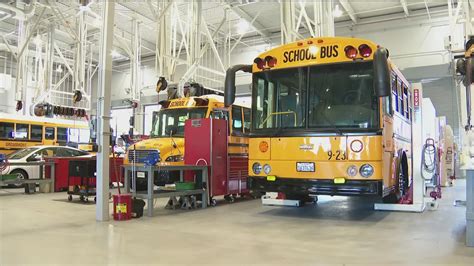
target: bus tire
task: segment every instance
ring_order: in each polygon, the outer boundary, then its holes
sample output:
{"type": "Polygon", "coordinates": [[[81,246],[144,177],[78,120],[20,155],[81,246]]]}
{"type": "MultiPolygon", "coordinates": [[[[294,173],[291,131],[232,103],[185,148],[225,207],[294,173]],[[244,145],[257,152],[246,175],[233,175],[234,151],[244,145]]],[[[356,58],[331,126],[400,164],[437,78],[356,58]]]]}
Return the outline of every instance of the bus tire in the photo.
{"type": "Polygon", "coordinates": [[[408,192],[409,185],[408,168],[408,162],[406,153],[402,151],[399,151],[399,155],[396,162],[396,170],[395,177],[397,178],[397,182],[393,191],[388,195],[383,198],[383,203],[389,203],[394,204],[399,203],[400,199],[408,192]]]}
{"type": "Polygon", "coordinates": [[[408,193],[409,187],[409,175],[408,160],[407,156],[405,152],[402,152],[401,155],[400,160],[399,171],[399,182],[398,187],[400,194],[400,196],[405,196],[406,193],[408,193]]]}

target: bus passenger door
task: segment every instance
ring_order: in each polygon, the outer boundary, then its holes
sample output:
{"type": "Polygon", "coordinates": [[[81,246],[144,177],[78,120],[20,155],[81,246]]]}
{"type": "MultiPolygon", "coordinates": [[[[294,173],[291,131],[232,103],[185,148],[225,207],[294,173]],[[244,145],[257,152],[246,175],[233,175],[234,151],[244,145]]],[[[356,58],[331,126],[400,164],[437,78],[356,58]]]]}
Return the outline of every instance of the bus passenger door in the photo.
{"type": "Polygon", "coordinates": [[[394,138],[394,127],[393,123],[394,109],[395,105],[393,101],[395,97],[392,95],[390,96],[380,98],[381,103],[382,107],[381,117],[382,129],[382,139],[383,155],[382,153],[383,167],[382,171],[383,179],[383,190],[382,196],[386,196],[391,193],[395,192],[396,187],[395,186],[399,180],[394,176],[394,172],[396,165],[394,165],[394,145],[395,147],[394,138]]]}

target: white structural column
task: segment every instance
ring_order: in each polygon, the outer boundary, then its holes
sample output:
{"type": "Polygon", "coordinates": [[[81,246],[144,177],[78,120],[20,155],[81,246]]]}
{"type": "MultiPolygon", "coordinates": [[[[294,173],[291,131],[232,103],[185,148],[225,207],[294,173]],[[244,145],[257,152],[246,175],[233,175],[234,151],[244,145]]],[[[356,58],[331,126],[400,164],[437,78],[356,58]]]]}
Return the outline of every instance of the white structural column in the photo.
{"type": "Polygon", "coordinates": [[[173,80],[174,72],[171,65],[171,31],[169,26],[170,22],[170,16],[169,11],[173,1],[168,0],[158,1],[159,13],[157,20],[157,30],[156,37],[157,35],[156,46],[156,53],[155,70],[158,75],[164,77],[168,80],[173,80]]]}
{"type": "MultiPolygon", "coordinates": [[[[465,1],[464,3],[465,21],[464,25],[465,29],[465,41],[466,41],[472,36],[474,36],[474,5],[474,1],[465,1]]],[[[467,97],[470,95],[470,110],[467,110],[467,115],[470,115],[471,121],[470,121],[472,126],[473,124],[473,112],[472,108],[474,101],[474,95],[473,91],[474,87],[472,83],[469,90],[466,89],[467,97]]],[[[474,80],[474,77],[470,77],[473,78],[474,80]]]]}
{"type": "Polygon", "coordinates": [[[188,33],[189,39],[189,55],[187,58],[187,64],[188,68],[185,74],[181,78],[178,84],[178,96],[184,96],[184,84],[190,79],[194,79],[195,75],[195,66],[199,65],[199,61],[202,56],[200,52],[201,52],[201,41],[202,19],[202,4],[200,0],[193,0],[189,5],[190,16],[192,17],[192,23],[188,33]]]}
{"type": "Polygon", "coordinates": [[[295,7],[295,1],[290,0],[280,2],[281,16],[281,44],[284,44],[296,41],[298,37],[298,34],[295,21],[296,16],[295,7]]]}
{"type": "MultiPolygon", "coordinates": [[[[24,90],[26,87],[27,81],[26,83],[27,75],[27,54],[21,51],[16,54],[17,63],[16,72],[16,93],[15,100],[25,102],[25,95],[24,90]]],[[[28,27],[29,23],[26,21],[20,20],[18,24],[18,42],[17,46],[19,50],[27,46],[28,45],[28,41],[27,37],[28,33],[28,27]]],[[[26,115],[26,108],[23,108],[22,113],[26,115]]]]}
{"type": "Polygon", "coordinates": [[[110,216],[109,211],[109,178],[110,134],[110,117],[111,95],[112,62],[111,53],[113,40],[115,4],[115,0],[109,0],[103,2],[103,14],[102,37],[100,55],[100,66],[97,108],[98,112],[98,143],[97,166],[97,179],[96,184],[97,188],[96,221],[108,221],[110,216]]]}
{"type": "Polygon", "coordinates": [[[84,92],[85,75],[86,53],[87,44],[86,41],[87,30],[87,26],[84,20],[85,16],[85,12],[80,10],[78,17],[76,21],[77,29],[77,34],[79,38],[77,42],[75,60],[74,75],[74,79],[75,83],[74,86],[76,91],[84,92]]]}
{"type": "Polygon", "coordinates": [[[55,34],[55,26],[51,24],[49,27],[48,36],[48,41],[46,49],[46,53],[47,57],[46,61],[46,65],[44,73],[45,74],[44,81],[44,85],[43,90],[49,94],[52,87],[53,69],[54,54],[55,34]]]}
{"type": "Polygon", "coordinates": [[[315,37],[331,36],[331,37],[335,35],[334,19],[333,12],[333,0],[328,0],[326,1],[319,1],[313,3],[314,13],[314,17],[315,37]]]}
{"type": "Polygon", "coordinates": [[[131,76],[130,80],[131,92],[131,100],[138,100],[141,86],[140,72],[141,62],[141,45],[140,26],[140,22],[133,18],[132,23],[131,51],[130,57],[131,65],[131,76]]]}
{"type": "MultiPolygon", "coordinates": [[[[460,132],[466,132],[464,129],[467,124],[468,120],[468,114],[471,114],[471,126],[473,123],[473,118],[472,103],[474,102],[473,85],[468,88],[462,83],[458,83],[459,98],[460,118],[460,132]],[[469,96],[470,91],[471,109],[472,110],[468,110],[467,100],[469,96]]],[[[456,11],[451,17],[451,23],[456,24],[458,20],[458,15],[460,17],[464,17],[464,33],[463,39],[458,41],[463,43],[463,49],[465,43],[469,37],[474,35],[474,28],[473,24],[474,12],[474,3],[467,1],[457,4],[456,11]]],[[[467,135],[463,133],[462,137],[464,144],[468,140],[466,139],[467,135]]]]}
{"type": "Polygon", "coordinates": [[[311,6],[304,1],[295,1],[289,0],[280,2],[281,14],[281,43],[284,44],[309,37],[335,36],[334,35],[333,1],[331,0],[312,2],[314,18],[310,19],[306,10],[306,7],[311,6]]]}

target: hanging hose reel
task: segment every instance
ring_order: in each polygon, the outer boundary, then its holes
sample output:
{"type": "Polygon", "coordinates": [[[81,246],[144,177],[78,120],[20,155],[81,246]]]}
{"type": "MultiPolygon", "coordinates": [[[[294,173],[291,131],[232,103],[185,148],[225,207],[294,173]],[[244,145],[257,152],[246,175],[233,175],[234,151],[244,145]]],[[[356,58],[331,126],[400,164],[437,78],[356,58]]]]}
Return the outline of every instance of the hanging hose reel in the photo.
{"type": "Polygon", "coordinates": [[[430,197],[431,197],[435,200],[441,197],[441,191],[439,169],[439,149],[435,146],[435,142],[433,138],[428,138],[425,142],[422,149],[421,164],[421,176],[425,182],[429,181],[430,186],[434,188],[430,193],[430,197]]]}

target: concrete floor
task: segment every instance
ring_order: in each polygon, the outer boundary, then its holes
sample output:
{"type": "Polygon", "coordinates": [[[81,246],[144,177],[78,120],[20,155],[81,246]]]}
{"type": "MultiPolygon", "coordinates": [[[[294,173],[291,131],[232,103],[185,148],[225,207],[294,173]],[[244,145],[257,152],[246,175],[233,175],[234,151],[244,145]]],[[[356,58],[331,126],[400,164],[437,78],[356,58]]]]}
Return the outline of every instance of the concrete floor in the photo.
{"type": "MultiPolygon", "coordinates": [[[[154,217],[121,222],[112,221],[100,223],[95,221],[95,204],[69,203],[64,193],[25,195],[16,190],[0,190],[0,265],[23,264],[76,264],[80,265],[129,264],[186,264],[226,265],[233,264],[301,265],[329,264],[334,265],[387,265],[391,264],[420,265],[474,265],[474,248],[465,248],[465,207],[453,207],[453,199],[465,199],[464,182],[460,181],[455,188],[445,189],[438,211],[427,211],[421,214],[379,212],[373,211],[373,201],[361,198],[339,198],[321,197],[317,206],[309,205],[303,208],[263,207],[259,200],[245,200],[230,204],[222,202],[216,207],[204,210],[174,211],[157,208],[154,217]]],[[[161,207],[166,202],[160,201],[155,204],[161,207]]]]}

